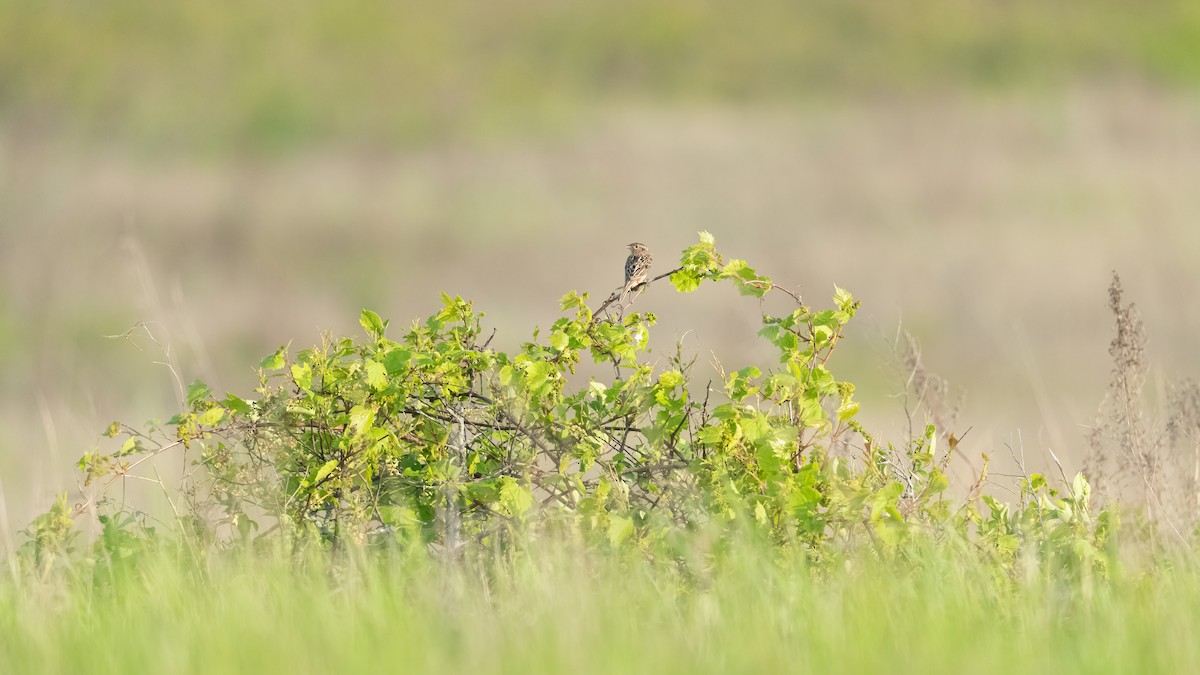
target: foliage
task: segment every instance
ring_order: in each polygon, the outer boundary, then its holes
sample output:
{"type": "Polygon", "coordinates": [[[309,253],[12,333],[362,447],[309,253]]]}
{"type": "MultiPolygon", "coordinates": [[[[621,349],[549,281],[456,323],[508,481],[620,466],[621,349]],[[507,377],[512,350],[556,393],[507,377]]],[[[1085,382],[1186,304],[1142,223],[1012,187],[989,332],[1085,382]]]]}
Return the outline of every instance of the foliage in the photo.
{"type": "Polygon", "coordinates": [[[829,363],[859,305],[848,291],[836,288],[831,308],[815,310],[740,259],[726,261],[705,232],[666,276],[677,291],[690,294],[706,284],[730,283],[746,296],[786,295],[794,309],[781,315],[763,314],[759,334],[777,350],[777,364],[722,371],[720,391],[700,387],[680,349],[657,370],[646,356],[655,314],[612,308],[613,296],[593,312],[586,293],[569,292],[560,300],[563,316],[513,354],[494,350],[470,301],[442,294],[442,309],[392,339],[388,321],[368,309],[361,314],[365,340],[326,337],[319,346],[292,353],[286,345],[261,361],[256,397],[220,396],[199,380],[188,387],[186,411],[144,431],[116,422],[104,434],[121,442],[117,451],[86,453],[78,462],[86,484],[100,487],[91,500],[68,513],[64,500],[32,526],[28,551],[41,570],[69,548],[71,519],[99,508],[104,560],[136,556],[138,541],[156,539],[140,508],[111,502],[106,489],[150,460],[166,455],[186,457],[192,466],[171,501],[182,541],[197,548],[284,537],[288,541],[432,548],[454,557],[470,549],[501,550],[538,533],[562,532],[601,545],[675,556],[694,533],[753,530],[768,541],[798,546],[813,564],[868,546],[879,556],[894,558],[920,539],[950,536],[979,549],[1004,574],[1032,561],[1087,574],[1106,571],[1111,530],[1108,513],[1094,521],[1088,509],[1089,487],[1080,474],[1060,493],[1040,474],[1025,478],[1016,508],[974,490],[961,505],[947,497],[946,467],[954,448],[939,453],[935,427],[898,448],[877,442],[857,421],[853,385],[835,378],[829,363]],[[611,377],[580,382],[576,368],[584,358],[611,370],[611,377]]]}

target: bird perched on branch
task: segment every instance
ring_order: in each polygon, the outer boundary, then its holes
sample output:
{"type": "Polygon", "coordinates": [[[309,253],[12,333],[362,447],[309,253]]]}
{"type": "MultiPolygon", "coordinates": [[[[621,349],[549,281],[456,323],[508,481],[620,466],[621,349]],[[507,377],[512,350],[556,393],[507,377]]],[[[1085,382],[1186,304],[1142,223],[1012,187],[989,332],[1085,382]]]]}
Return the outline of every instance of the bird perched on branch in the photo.
{"type": "Polygon", "coordinates": [[[626,303],[633,289],[647,281],[649,270],[653,261],[652,255],[644,244],[635,242],[628,245],[630,252],[625,264],[625,283],[620,295],[620,301],[622,305],[626,303]]]}

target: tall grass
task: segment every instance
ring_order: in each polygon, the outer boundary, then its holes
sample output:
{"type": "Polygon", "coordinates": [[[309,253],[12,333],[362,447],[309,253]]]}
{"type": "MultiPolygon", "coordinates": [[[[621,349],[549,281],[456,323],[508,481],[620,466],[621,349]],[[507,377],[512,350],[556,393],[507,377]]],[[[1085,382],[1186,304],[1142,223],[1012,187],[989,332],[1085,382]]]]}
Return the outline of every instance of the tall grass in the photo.
{"type": "Polygon", "coordinates": [[[41,582],[0,582],[0,670],[13,673],[113,673],[546,672],[835,672],[840,673],[1189,672],[1200,657],[1200,585],[1192,568],[1166,568],[1152,576],[1129,575],[1091,586],[1066,584],[1046,573],[1019,580],[996,579],[972,557],[933,547],[904,562],[883,563],[865,558],[818,573],[749,542],[684,578],[676,566],[544,543],[501,564],[443,564],[423,555],[298,560],[293,556],[269,553],[216,556],[203,563],[158,551],[138,561],[41,582]]]}

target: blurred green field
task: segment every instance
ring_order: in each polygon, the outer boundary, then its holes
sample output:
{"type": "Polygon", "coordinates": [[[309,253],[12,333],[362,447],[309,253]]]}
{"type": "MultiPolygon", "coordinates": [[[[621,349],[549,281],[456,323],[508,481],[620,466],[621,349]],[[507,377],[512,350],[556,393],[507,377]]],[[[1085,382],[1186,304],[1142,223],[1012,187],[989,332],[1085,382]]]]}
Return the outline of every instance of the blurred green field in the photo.
{"type": "MultiPolygon", "coordinates": [[[[247,391],[257,358],[290,340],[305,346],[326,330],[354,332],[359,309],[370,306],[399,324],[434,310],[440,290],[473,297],[498,328],[497,344],[511,346],[554,319],[559,295],[574,288],[602,295],[619,282],[625,242],[648,242],[661,268],[702,229],[715,233],[721,246],[818,302],[838,282],[866,303],[838,375],[856,382],[881,435],[897,435],[904,425],[890,350],[898,321],[922,340],[927,365],[969,392],[961,428],[973,427],[966,453],[1006,456],[1005,444],[1041,463],[1048,447],[1074,460],[1108,375],[1105,288],[1114,267],[1145,314],[1162,380],[1194,375],[1200,311],[1183,300],[1197,283],[1200,152],[1200,10],[1187,1],[1160,2],[1151,11],[1125,3],[762,2],[752,10],[709,2],[475,3],[158,3],[0,3],[0,272],[0,493],[5,498],[1,549],[54,492],[73,488],[70,466],[109,421],[170,416],[180,395],[159,347],[104,338],[150,321],[181,379],[202,378],[220,389],[247,391]]],[[[659,354],[681,336],[702,361],[753,362],[769,353],[754,342],[755,307],[736,298],[705,304],[656,290],[639,301],[661,316],[659,354]]]]}
{"type": "Polygon", "coordinates": [[[708,1],[669,0],[557,3],[540,0],[424,3],[367,0],[303,5],[267,0],[230,4],[189,0],[167,4],[125,0],[98,6],[87,2],[5,3],[0,8],[0,104],[9,118],[79,138],[117,144],[139,151],[190,151],[216,158],[234,149],[285,150],[332,138],[359,147],[430,142],[442,138],[517,129],[541,133],[550,124],[613,101],[689,102],[736,101],[745,105],[801,101],[848,93],[925,93],[951,88],[978,91],[1013,89],[1050,91],[1062,85],[1123,79],[1189,87],[1200,81],[1200,10],[1188,0],[1161,0],[1149,8],[1115,0],[1079,2],[911,0],[883,5],[863,0],[765,0],[749,8],[708,1]]]}

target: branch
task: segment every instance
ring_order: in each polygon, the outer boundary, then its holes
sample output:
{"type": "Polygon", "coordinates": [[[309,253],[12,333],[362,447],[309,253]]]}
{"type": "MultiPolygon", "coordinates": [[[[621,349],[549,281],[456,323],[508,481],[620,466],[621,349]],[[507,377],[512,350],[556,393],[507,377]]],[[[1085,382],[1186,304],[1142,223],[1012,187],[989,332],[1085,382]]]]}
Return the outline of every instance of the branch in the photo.
{"type": "MultiPolygon", "coordinates": [[[[651,283],[658,281],[671,275],[683,269],[683,267],[678,267],[634,286],[630,290],[630,292],[638,291],[644,288],[651,283]]],[[[614,291],[605,301],[593,314],[591,324],[594,324],[597,316],[603,312],[620,297],[620,291],[614,291]]]]}
{"type": "Polygon", "coordinates": [[[93,506],[97,498],[105,493],[112,484],[125,477],[140,464],[169,450],[183,445],[183,441],[176,441],[155,449],[124,467],[119,467],[114,470],[114,475],[97,490],[92,496],[80,504],[76,504],[71,517],[77,517],[93,506]]]}

